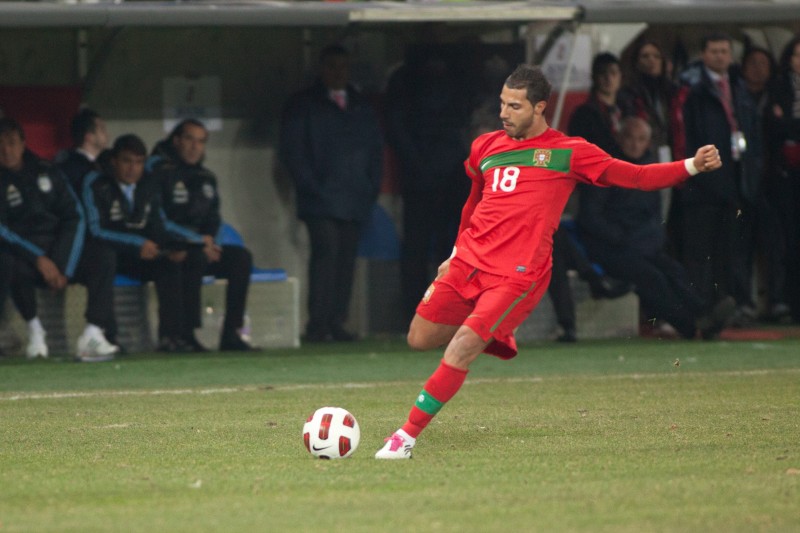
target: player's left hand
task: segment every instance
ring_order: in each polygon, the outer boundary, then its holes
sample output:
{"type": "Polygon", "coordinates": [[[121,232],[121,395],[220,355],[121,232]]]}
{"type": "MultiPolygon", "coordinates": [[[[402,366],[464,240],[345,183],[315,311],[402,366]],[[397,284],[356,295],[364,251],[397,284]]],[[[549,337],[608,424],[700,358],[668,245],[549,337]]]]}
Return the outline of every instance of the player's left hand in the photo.
{"type": "Polygon", "coordinates": [[[36,258],[36,266],[48,286],[49,287],[54,290],[60,290],[66,287],[68,281],[65,275],[62,274],[57,266],[49,257],[43,255],[36,258]]]}
{"type": "Polygon", "coordinates": [[[184,261],[187,256],[187,252],[182,250],[178,251],[173,250],[167,252],[167,258],[171,261],[175,263],[179,263],[184,261]]]}
{"type": "Polygon", "coordinates": [[[218,262],[221,258],[222,248],[216,244],[212,236],[208,235],[203,235],[202,238],[203,238],[204,246],[203,251],[207,258],[210,263],[218,262]]]}
{"type": "Polygon", "coordinates": [[[722,164],[718,149],[713,145],[707,145],[698,149],[694,158],[693,162],[696,169],[701,172],[709,172],[721,168],[722,164]]]}

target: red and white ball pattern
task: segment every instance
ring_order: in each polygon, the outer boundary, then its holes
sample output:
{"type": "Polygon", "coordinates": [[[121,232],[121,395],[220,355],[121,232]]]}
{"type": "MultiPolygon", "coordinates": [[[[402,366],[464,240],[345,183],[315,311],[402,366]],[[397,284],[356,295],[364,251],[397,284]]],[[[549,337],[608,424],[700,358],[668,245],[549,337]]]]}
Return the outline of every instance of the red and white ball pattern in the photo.
{"type": "Polygon", "coordinates": [[[303,427],[303,438],[306,449],[314,456],[321,459],[335,459],[348,457],[354,453],[360,441],[360,429],[358,423],[353,415],[345,409],[336,407],[322,407],[314,412],[307,420],[303,427]]]}

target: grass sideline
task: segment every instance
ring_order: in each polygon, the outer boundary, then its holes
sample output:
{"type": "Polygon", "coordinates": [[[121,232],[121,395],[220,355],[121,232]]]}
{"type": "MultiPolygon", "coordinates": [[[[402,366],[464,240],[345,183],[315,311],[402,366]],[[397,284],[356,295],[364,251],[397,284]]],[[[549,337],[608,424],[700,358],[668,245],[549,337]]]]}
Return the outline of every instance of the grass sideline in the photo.
{"type": "Polygon", "coordinates": [[[446,406],[420,440],[412,462],[379,462],[371,458],[385,436],[402,422],[422,382],[436,366],[440,353],[414,354],[397,341],[371,341],[350,345],[324,345],[252,354],[205,354],[198,356],[136,355],[107,364],[86,365],[55,361],[0,360],[0,531],[19,531],[433,531],[790,531],[800,529],[800,341],[705,342],[635,340],[584,341],[572,346],[539,343],[523,346],[519,357],[508,363],[483,356],[474,366],[464,390],[446,406]],[[361,447],[345,461],[314,461],[303,448],[300,430],[307,414],[326,403],[349,408],[362,427],[361,447]]]}

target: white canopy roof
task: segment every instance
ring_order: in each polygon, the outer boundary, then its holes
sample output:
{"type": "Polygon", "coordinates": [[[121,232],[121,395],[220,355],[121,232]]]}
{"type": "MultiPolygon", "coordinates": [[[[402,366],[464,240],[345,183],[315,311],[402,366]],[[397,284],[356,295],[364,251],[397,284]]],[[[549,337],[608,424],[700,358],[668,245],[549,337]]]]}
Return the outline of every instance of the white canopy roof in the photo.
{"type": "Polygon", "coordinates": [[[185,26],[345,26],[351,24],[380,23],[385,24],[436,21],[471,23],[506,23],[551,20],[578,20],[589,23],[632,22],[702,24],[712,23],[783,22],[800,20],[800,2],[796,0],[585,0],[547,1],[475,1],[428,3],[382,1],[360,2],[263,1],[224,1],[186,0],[179,2],[149,1],[131,1],[119,3],[102,0],[82,3],[49,1],[31,2],[0,2],[0,27],[185,26]]]}

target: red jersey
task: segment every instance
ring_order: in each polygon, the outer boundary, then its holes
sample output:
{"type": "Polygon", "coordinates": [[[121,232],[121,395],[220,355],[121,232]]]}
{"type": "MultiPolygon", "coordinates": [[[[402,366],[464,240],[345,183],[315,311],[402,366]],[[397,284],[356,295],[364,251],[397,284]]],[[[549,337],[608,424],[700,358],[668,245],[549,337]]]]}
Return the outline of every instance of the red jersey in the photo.
{"type": "Polygon", "coordinates": [[[552,239],[567,201],[577,182],[606,186],[613,185],[646,190],[654,190],[676,184],[690,177],[683,161],[641,166],[630,164],[613,158],[601,149],[582,138],[567,136],[556,130],[549,128],[539,136],[521,141],[514,140],[501,130],[481,135],[473,142],[470,155],[464,166],[473,183],[472,192],[463,209],[461,225],[456,243],[458,257],[480,270],[499,275],[533,281],[540,279],[551,267],[552,239]]]}

